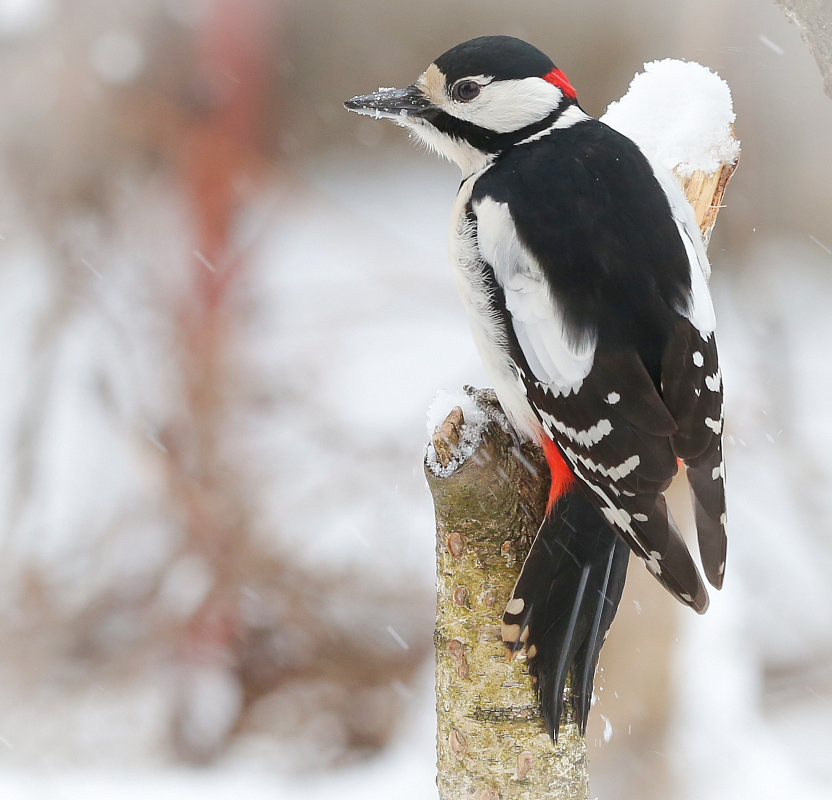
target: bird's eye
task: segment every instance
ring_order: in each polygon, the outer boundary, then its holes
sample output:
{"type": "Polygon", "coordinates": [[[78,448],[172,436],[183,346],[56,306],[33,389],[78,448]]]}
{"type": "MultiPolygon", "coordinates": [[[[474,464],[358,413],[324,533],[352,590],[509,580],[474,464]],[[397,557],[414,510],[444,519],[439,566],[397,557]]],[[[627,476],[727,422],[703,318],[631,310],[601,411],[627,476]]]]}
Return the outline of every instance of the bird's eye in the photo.
{"type": "Polygon", "coordinates": [[[476,81],[470,80],[464,80],[456,84],[452,90],[452,96],[454,100],[465,102],[472,100],[478,96],[480,92],[480,86],[476,81]]]}

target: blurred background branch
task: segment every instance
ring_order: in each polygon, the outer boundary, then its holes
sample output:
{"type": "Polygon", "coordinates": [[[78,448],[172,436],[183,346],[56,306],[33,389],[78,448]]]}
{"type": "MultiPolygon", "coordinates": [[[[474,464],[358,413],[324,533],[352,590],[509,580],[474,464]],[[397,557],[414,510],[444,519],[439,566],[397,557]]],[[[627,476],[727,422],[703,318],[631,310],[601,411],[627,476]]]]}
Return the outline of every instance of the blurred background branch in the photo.
{"type": "Polygon", "coordinates": [[[832,6],[823,0],[775,0],[792,22],[796,24],[806,45],[814,58],[823,77],[826,95],[832,98],[832,6]]]}

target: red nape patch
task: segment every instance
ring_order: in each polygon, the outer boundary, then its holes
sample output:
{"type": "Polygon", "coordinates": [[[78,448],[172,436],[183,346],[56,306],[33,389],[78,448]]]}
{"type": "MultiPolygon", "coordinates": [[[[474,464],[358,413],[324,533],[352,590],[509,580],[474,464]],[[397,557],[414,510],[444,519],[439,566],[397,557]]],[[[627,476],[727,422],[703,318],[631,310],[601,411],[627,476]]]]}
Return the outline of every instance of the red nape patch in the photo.
{"type": "Polygon", "coordinates": [[[564,74],[558,68],[553,68],[550,72],[543,76],[543,80],[547,81],[563,91],[564,95],[572,99],[576,99],[576,92],[564,74]]]}
{"type": "Polygon", "coordinates": [[[541,443],[551,474],[551,482],[549,495],[547,503],[547,514],[551,509],[556,501],[568,491],[575,479],[571,470],[564,460],[554,442],[546,436],[541,443]]]}

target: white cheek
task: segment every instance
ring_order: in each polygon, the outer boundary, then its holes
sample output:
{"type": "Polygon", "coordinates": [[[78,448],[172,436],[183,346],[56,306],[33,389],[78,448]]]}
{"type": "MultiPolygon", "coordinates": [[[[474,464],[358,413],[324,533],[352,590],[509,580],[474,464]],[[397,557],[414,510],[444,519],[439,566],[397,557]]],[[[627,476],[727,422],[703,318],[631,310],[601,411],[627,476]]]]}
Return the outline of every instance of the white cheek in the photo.
{"type": "Polygon", "coordinates": [[[453,116],[499,133],[513,132],[544,119],[557,108],[563,97],[562,91],[541,78],[533,77],[519,80],[494,81],[482,87],[478,97],[467,103],[444,100],[442,109],[453,116]]]}

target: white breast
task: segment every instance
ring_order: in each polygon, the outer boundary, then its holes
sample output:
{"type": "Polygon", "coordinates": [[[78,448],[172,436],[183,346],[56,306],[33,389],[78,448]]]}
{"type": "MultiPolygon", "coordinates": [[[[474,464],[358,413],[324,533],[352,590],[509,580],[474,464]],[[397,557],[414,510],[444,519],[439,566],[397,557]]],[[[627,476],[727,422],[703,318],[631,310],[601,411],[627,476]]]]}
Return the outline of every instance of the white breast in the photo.
{"type": "Polygon", "coordinates": [[[465,209],[470,199],[474,184],[483,173],[484,169],[466,180],[461,186],[453,208],[450,235],[450,259],[454,278],[465,308],[475,344],[503,409],[515,428],[531,439],[539,440],[544,433],[528,401],[522,379],[508,353],[508,340],[503,321],[492,311],[490,293],[485,281],[477,234],[477,226],[466,218],[465,209]]]}

